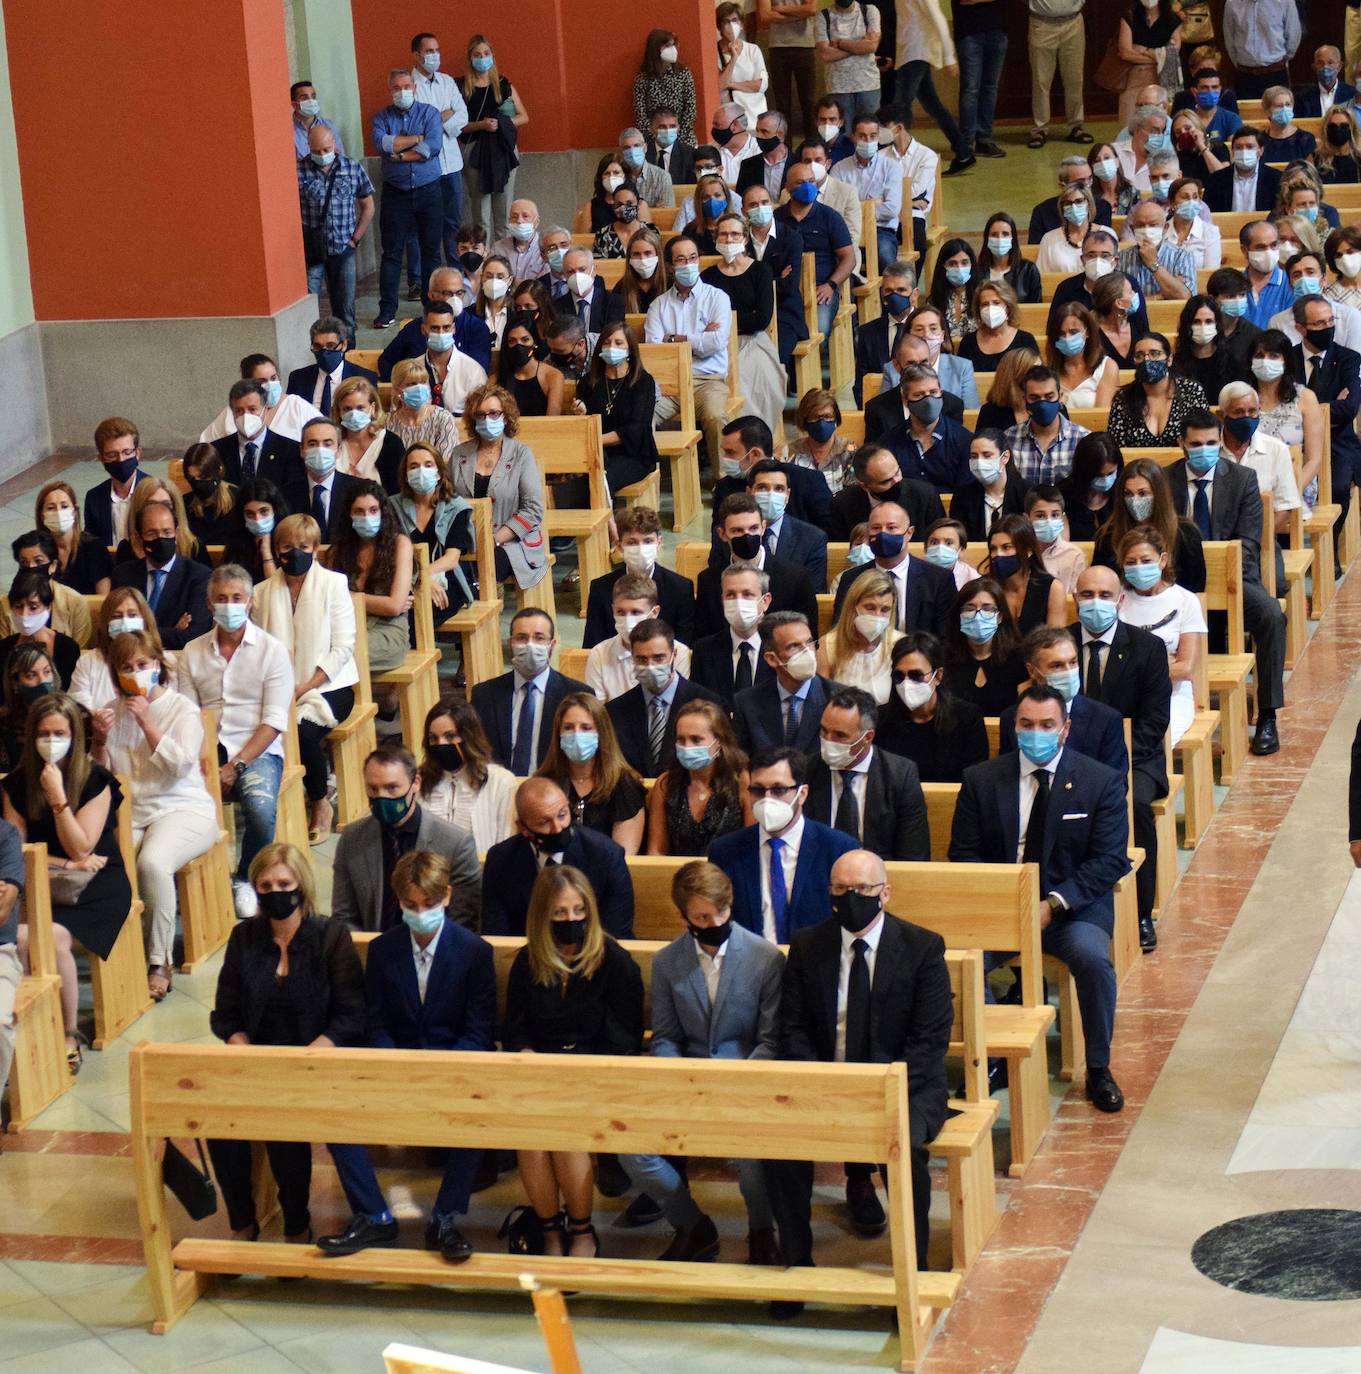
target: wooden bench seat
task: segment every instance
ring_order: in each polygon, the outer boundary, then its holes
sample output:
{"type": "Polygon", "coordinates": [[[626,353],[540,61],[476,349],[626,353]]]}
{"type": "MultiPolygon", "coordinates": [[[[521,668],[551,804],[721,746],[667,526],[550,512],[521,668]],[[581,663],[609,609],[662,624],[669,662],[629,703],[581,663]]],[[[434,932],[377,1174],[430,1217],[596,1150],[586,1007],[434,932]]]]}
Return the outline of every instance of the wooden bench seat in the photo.
{"type": "Polygon", "coordinates": [[[435,640],[433,620],[433,604],[430,593],[429,546],[418,540],[414,545],[415,561],[413,587],[413,603],[414,647],[409,648],[401,666],[373,676],[375,685],[395,689],[398,700],[404,746],[419,758],[423,753],[422,728],[426,713],[439,699],[438,672],[440,652],[435,640]]]}
{"type": "Polygon", "coordinates": [[[365,606],[363,593],[352,593],[356,626],[354,655],[358,674],[354,705],[348,717],[330,730],[326,741],[336,779],[337,792],[335,826],[338,830],[368,814],[370,810],[362,776],[363,761],[376,745],[376,725],[377,707],[373,700],[369,663],[365,606]]]}

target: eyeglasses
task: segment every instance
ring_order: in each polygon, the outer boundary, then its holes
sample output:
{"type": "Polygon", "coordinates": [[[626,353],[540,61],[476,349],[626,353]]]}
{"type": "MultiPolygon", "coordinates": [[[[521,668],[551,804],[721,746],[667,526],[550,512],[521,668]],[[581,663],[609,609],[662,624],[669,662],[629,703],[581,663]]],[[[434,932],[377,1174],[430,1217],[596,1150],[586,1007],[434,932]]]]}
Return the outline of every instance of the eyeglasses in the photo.
{"type": "Polygon", "coordinates": [[[496,420],[504,418],[504,413],[500,410],[484,410],[478,412],[477,418],[487,420],[496,420]]]}
{"type": "Polygon", "coordinates": [[[798,785],[784,785],[765,787],[749,783],[748,790],[749,794],[755,802],[767,798],[783,799],[796,793],[799,789],[798,785]]]}
{"type": "Polygon", "coordinates": [[[831,896],[838,897],[851,893],[864,896],[875,896],[882,892],[886,885],[882,883],[849,885],[841,883],[829,883],[829,892],[831,896]]]}

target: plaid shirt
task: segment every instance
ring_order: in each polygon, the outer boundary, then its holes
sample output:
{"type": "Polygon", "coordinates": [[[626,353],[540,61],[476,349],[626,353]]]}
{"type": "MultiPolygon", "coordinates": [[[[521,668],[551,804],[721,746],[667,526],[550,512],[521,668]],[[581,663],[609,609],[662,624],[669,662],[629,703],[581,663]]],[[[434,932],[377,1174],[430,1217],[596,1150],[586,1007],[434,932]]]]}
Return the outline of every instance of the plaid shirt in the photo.
{"type": "MultiPolygon", "coordinates": [[[[1192,252],[1187,249],[1164,242],[1159,245],[1157,256],[1158,263],[1174,276],[1179,277],[1194,295],[1197,289],[1196,261],[1192,252]]],[[[1146,298],[1161,298],[1162,291],[1154,272],[1143,263],[1138,246],[1122,249],[1119,260],[1119,266],[1137,285],[1139,292],[1146,298]]]]}
{"type": "Polygon", "coordinates": [[[338,156],[328,169],[318,168],[309,157],[298,160],[297,171],[302,221],[304,229],[322,228],[322,216],[331,172],[335,173],[335,181],[327,213],[326,232],[328,254],[337,255],[346,251],[357,226],[359,198],[374,196],[374,188],[362,163],[347,157],[338,156]]]}
{"type": "Polygon", "coordinates": [[[1060,414],[1058,434],[1047,451],[1041,449],[1032,432],[1032,421],[1028,419],[1024,424],[1010,428],[1004,433],[1005,447],[1010,451],[1012,465],[1028,486],[1043,484],[1055,484],[1066,478],[1072,468],[1074,451],[1077,443],[1090,432],[1060,414]]]}

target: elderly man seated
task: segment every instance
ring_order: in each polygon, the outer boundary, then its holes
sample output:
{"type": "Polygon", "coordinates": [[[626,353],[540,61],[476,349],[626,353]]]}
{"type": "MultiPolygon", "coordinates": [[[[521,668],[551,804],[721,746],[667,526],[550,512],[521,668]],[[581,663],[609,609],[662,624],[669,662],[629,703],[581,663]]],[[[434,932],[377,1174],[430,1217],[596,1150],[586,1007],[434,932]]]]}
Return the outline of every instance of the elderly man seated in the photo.
{"type": "Polygon", "coordinates": [[[1131,210],[1126,222],[1135,241],[1132,247],[1122,250],[1118,264],[1135,284],[1141,297],[1184,300],[1196,292],[1196,272],[1194,256],[1190,251],[1164,240],[1168,212],[1156,200],[1142,201],[1131,210]]]}

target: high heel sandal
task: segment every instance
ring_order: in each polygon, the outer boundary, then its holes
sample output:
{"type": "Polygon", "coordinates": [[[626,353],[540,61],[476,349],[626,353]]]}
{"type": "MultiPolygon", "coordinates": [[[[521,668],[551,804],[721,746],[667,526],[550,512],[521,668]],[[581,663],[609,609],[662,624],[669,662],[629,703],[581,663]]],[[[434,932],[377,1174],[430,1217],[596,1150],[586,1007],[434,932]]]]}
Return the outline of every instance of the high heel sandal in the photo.
{"type": "Polygon", "coordinates": [[[150,965],[148,971],[148,991],[152,1000],[159,1003],[164,1000],[171,990],[172,986],[172,967],[169,963],[162,965],[150,965]],[[164,987],[159,988],[151,983],[152,978],[158,978],[164,981],[164,987]]]}
{"type": "Polygon", "coordinates": [[[590,1256],[575,1256],[579,1258],[596,1258],[600,1256],[601,1249],[598,1235],[591,1219],[589,1215],[584,1218],[567,1217],[568,1225],[566,1251],[570,1257],[571,1251],[571,1241],[576,1237],[590,1235],[594,1245],[594,1254],[590,1256]]]}
{"type": "Polygon", "coordinates": [[[83,1048],[89,1047],[89,1041],[80,1029],[67,1033],[67,1039],[74,1039],[75,1043],[66,1045],[66,1059],[69,1073],[74,1077],[79,1073],[83,1063],[83,1048]]]}

